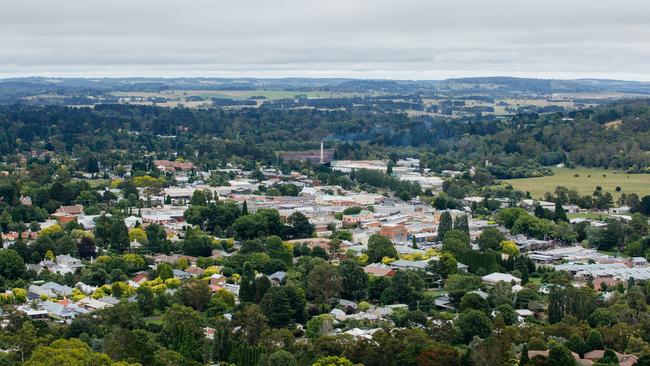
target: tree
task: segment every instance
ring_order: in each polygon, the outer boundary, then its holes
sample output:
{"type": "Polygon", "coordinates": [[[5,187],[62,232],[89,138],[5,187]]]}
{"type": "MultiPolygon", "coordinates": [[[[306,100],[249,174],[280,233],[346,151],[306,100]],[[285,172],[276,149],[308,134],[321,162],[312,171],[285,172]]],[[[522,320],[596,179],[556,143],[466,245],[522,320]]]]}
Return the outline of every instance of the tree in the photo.
{"type": "Polygon", "coordinates": [[[160,264],[156,267],[156,269],[158,278],[159,276],[163,281],[174,277],[173,271],[172,267],[169,264],[164,263],[160,264]]]}
{"type": "Polygon", "coordinates": [[[511,340],[506,336],[501,334],[501,335],[490,336],[482,340],[475,338],[471,343],[471,351],[470,355],[473,366],[509,366],[514,364],[514,357],[511,340]]]}
{"type": "Polygon", "coordinates": [[[214,337],[212,341],[208,346],[210,355],[212,361],[223,361],[229,359],[229,354],[233,345],[233,332],[231,322],[223,317],[219,317],[211,324],[214,329],[214,337]]]}
{"type": "Polygon", "coordinates": [[[427,266],[427,270],[437,275],[442,279],[446,279],[451,275],[457,273],[457,262],[453,254],[449,253],[442,253],[437,259],[433,259],[428,262],[427,266]]]}
{"type": "Polygon", "coordinates": [[[335,356],[327,356],[321,358],[317,360],[311,365],[314,366],[354,366],[352,362],[349,360],[343,357],[335,356]]]}
{"type": "Polygon", "coordinates": [[[471,247],[469,241],[469,237],[462,232],[455,230],[449,230],[445,235],[442,241],[442,251],[452,253],[455,257],[463,254],[470,251],[471,247]]]}
{"type": "Polygon", "coordinates": [[[189,203],[192,205],[200,206],[204,206],[208,203],[207,202],[206,196],[204,192],[200,190],[195,190],[193,193],[189,203]]]}
{"type": "Polygon", "coordinates": [[[488,227],[480,234],[477,240],[478,245],[481,250],[485,251],[489,249],[496,251],[500,249],[500,243],[506,240],[505,236],[497,229],[492,227],[488,227]]]}
{"type": "Polygon", "coordinates": [[[508,255],[512,257],[518,256],[520,253],[519,249],[517,245],[514,241],[508,240],[504,241],[503,240],[500,244],[501,252],[508,255]]]}
{"type": "Polygon", "coordinates": [[[448,211],[444,211],[441,215],[437,233],[438,235],[439,240],[442,240],[447,232],[453,229],[453,220],[451,215],[448,211]]]}
{"type": "Polygon", "coordinates": [[[597,330],[593,329],[589,331],[585,344],[585,351],[590,351],[599,349],[603,349],[604,347],[602,336],[600,332],[597,330]]]}
{"type": "Polygon", "coordinates": [[[581,335],[577,333],[573,333],[575,334],[572,334],[568,341],[565,345],[572,351],[580,355],[582,355],[585,351],[585,342],[581,335]]]}
{"type": "Polygon", "coordinates": [[[207,282],[202,280],[194,280],[186,284],[179,289],[178,289],[177,293],[183,304],[192,308],[201,313],[207,306],[210,300],[211,292],[207,282]]]}
{"type": "Polygon", "coordinates": [[[95,250],[95,241],[92,237],[85,236],[81,238],[77,247],[77,252],[79,253],[79,257],[86,259],[93,258],[98,254],[95,250]]]}
{"type": "Polygon", "coordinates": [[[150,287],[146,286],[140,286],[136,291],[136,299],[138,306],[140,310],[144,316],[150,316],[153,314],[155,307],[155,300],[153,291],[150,287]]]}
{"type": "Polygon", "coordinates": [[[641,200],[639,207],[639,212],[646,216],[650,216],[650,195],[645,195],[641,200]]]}
{"type": "Polygon", "coordinates": [[[566,290],[557,286],[553,286],[550,290],[548,297],[548,305],[547,310],[548,316],[548,320],[550,324],[556,323],[562,320],[566,314],[567,308],[567,303],[568,299],[566,290]]]}
{"type": "Polygon", "coordinates": [[[111,249],[112,249],[119,253],[123,253],[129,246],[129,240],[128,229],[123,221],[119,219],[113,219],[110,228],[110,237],[111,249]]]}
{"type": "Polygon", "coordinates": [[[489,318],[484,312],[476,310],[470,310],[461,313],[458,320],[458,325],[461,331],[464,341],[469,343],[475,335],[481,338],[487,338],[492,332],[492,324],[489,318]]]}
{"type": "Polygon", "coordinates": [[[554,219],[556,223],[563,222],[569,222],[565,211],[560,201],[558,200],[555,202],[554,219]]]}
{"type": "Polygon", "coordinates": [[[357,301],[365,298],[367,294],[368,284],[368,275],[363,270],[356,260],[348,259],[339,264],[339,270],[341,274],[342,284],[342,296],[346,299],[357,301]]]}
{"type": "Polygon", "coordinates": [[[12,345],[15,346],[16,350],[20,355],[20,361],[24,362],[26,357],[28,357],[35,348],[39,345],[45,342],[44,338],[38,336],[37,330],[33,324],[33,323],[29,321],[25,321],[17,332],[16,332],[15,336],[9,338],[12,345]]]}
{"type": "Polygon", "coordinates": [[[302,288],[291,285],[285,286],[285,290],[289,299],[289,303],[291,308],[291,313],[292,319],[296,322],[301,323],[305,323],[308,317],[305,309],[307,302],[305,296],[304,290],[302,288]]]}
{"type": "MultiPolygon", "coordinates": [[[[106,365],[104,366],[118,365],[118,363],[113,363],[111,359],[105,354],[93,352],[87,344],[78,339],[73,338],[69,340],[63,339],[58,339],[48,346],[40,347],[35,350],[29,360],[24,363],[25,366],[58,366],[62,365],[79,366],[83,366],[106,365]]],[[[121,363],[122,366],[129,365],[125,363],[121,363]]]]}
{"type": "Polygon", "coordinates": [[[267,292],[271,287],[272,285],[268,277],[266,276],[261,276],[256,278],[254,282],[255,292],[254,302],[259,304],[262,299],[267,292]]]}
{"type": "Polygon", "coordinates": [[[632,219],[630,222],[630,226],[635,233],[640,236],[645,236],[649,232],[648,225],[648,218],[637,212],[632,214],[632,219]]]}
{"type": "Polygon", "coordinates": [[[588,319],[589,323],[592,328],[603,327],[607,327],[611,326],[617,322],[618,320],[615,313],[611,310],[607,308],[599,307],[591,313],[588,319]]]}
{"type": "Polygon", "coordinates": [[[314,231],[314,225],[310,223],[305,215],[298,211],[291,214],[288,218],[288,223],[291,227],[292,237],[295,238],[307,238],[311,237],[314,231]]]}
{"type": "Polygon", "coordinates": [[[25,264],[23,259],[15,250],[11,249],[0,249],[0,275],[7,279],[14,280],[21,277],[24,273],[26,269],[25,264]]]}
{"type": "Polygon", "coordinates": [[[333,300],[335,298],[339,296],[342,290],[342,283],[341,276],[336,267],[328,263],[322,263],[315,266],[309,273],[307,281],[307,286],[308,292],[312,294],[315,300],[322,304],[330,304],[333,300]]]}
{"type": "Polygon", "coordinates": [[[129,241],[131,242],[136,241],[141,244],[147,244],[148,240],[147,235],[143,229],[138,227],[137,227],[130,229],[128,232],[129,241]]]}
{"type": "Polygon", "coordinates": [[[233,327],[240,327],[237,331],[249,345],[255,345],[259,340],[261,335],[268,327],[268,320],[261,310],[260,305],[252,304],[246,306],[241,310],[235,313],[233,317],[233,327]]]}
{"type": "Polygon", "coordinates": [[[240,279],[240,286],[239,297],[242,302],[254,302],[255,298],[255,277],[251,262],[246,262],[244,265],[244,269],[242,275],[240,279]]]}
{"type": "Polygon", "coordinates": [[[549,352],[549,356],[546,362],[549,365],[562,365],[573,366],[577,365],[577,362],[571,353],[569,349],[562,345],[554,342],[551,346],[549,352]]]}
{"type": "Polygon", "coordinates": [[[268,320],[268,322],[271,327],[278,328],[283,327],[288,325],[291,319],[291,311],[289,299],[284,287],[274,286],[267,291],[263,297],[260,304],[263,311],[268,320]]]}
{"type": "Polygon", "coordinates": [[[457,217],[454,221],[453,229],[461,231],[465,233],[469,236],[469,229],[468,216],[466,215],[462,215],[457,217]]]}
{"type": "Polygon", "coordinates": [[[598,361],[598,364],[603,364],[611,366],[614,366],[619,365],[619,361],[617,356],[614,351],[610,349],[606,349],[604,353],[602,358],[598,361]]]}
{"type": "Polygon", "coordinates": [[[183,253],[187,255],[201,257],[209,257],[212,253],[212,243],[209,237],[206,235],[192,232],[184,240],[182,245],[183,253]]]}
{"type": "Polygon", "coordinates": [[[546,218],[546,211],[540,204],[536,205],[533,212],[535,217],[542,218],[546,218]]]}
{"type": "Polygon", "coordinates": [[[299,366],[294,356],[290,353],[285,350],[278,350],[269,356],[268,362],[268,366],[299,366]]]}
{"type": "Polygon", "coordinates": [[[189,359],[197,361],[202,361],[202,342],[203,338],[202,321],[200,315],[191,308],[176,304],[174,304],[164,314],[162,320],[162,330],[161,334],[165,344],[169,349],[177,352],[189,359]]]}
{"type": "Polygon", "coordinates": [[[244,201],[242,205],[242,208],[241,215],[244,216],[249,214],[247,205],[247,201],[244,201]]]}
{"type": "Polygon", "coordinates": [[[369,238],[368,243],[368,249],[366,254],[368,255],[368,261],[371,263],[376,263],[381,261],[383,257],[397,258],[397,253],[393,244],[388,238],[377,234],[374,234],[369,238]]]}
{"type": "Polygon", "coordinates": [[[436,343],[436,344],[427,347],[417,357],[418,366],[460,366],[460,356],[456,348],[449,345],[436,343]]]}
{"type": "Polygon", "coordinates": [[[529,360],[528,351],[528,346],[527,344],[523,344],[521,351],[521,354],[518,366],[526,366],[529,360]]]}

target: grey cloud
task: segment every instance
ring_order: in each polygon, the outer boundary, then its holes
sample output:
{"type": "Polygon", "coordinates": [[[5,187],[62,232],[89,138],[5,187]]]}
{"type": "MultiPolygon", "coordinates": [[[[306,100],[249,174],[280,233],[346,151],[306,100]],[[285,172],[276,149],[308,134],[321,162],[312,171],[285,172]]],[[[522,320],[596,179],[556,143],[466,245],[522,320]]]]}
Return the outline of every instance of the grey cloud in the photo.
{"type": "Polygon", "coordinates": [[[650,80],[647,61],[650,57],[650,2],[640,0],[604,1],[524,1],[506,0],[484,1],[347,0],[273,1],[208,1],[121,0],[100,2],[73,0],[28,0],[4,3],[0,8],[0,76],[25,75],[118,76],[122,75],[165,76],[199,75],[220,76],[337,76],[423,79],[478,75],[503,75],[553,77],[599,77],[650,80]]]}

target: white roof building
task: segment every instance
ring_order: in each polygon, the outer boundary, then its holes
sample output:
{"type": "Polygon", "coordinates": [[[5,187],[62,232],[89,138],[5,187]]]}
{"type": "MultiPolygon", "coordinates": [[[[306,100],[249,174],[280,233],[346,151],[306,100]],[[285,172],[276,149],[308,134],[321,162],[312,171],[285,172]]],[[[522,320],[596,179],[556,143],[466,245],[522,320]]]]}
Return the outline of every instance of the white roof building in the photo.
{"type": "Polygon", "coordinates": [[[517,285],[521,283],[521,279],[518,278],[509,274],[495,272],[488,275],[482,277],[482,281],[489,284],[495,284],[499,282],[503,282],[510,283],[514,281],[517,285]]]}

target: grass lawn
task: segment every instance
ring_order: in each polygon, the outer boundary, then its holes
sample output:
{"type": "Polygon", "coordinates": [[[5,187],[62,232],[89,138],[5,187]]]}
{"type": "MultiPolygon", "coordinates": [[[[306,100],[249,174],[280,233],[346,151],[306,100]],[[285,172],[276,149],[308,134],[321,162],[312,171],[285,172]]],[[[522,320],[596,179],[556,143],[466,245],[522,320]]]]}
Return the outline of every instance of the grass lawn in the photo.
{"type": "Polygon", "coordinates": [[[598,213],[578,213],[574,214],[567,214],[567,217],[570,219],[576,218],[580,218],[596,220],[603,220],[609,217],[609,215],[606,215],[598,213]]]}
{"type": "Polygon", "coordinates": [[[529,277],[529,283],[531,283],[539,285],[541,284],[541,277],[529,277]]]}
{"type": "Polygon", "coordinates": [[[427,297],[436,297],[447,294],[447,291],[445,291],[441,289],[427,289],[429,290],[425,290],[422,294],[427,297]]]}
{"type": "Polygon", "coordinates": [[[601,186],[605,192],[610,192],[616,200],[620,194],[615,191],[616,187],[621,187],[621,192],[632,193],[636,193],[641,197],[650,194],[650,174],[627,174],[619,171],[593,168],[578,168],[574,169],[564,168],[553,168],[554,175],[541,177],[517,179],[505,180],[503,182],[510,184],[516,189],[524,192],[529,191],[533,198],[539,199],[543,197],[546,192],[553,192],[557,186],[564,186],[570,189],[575,189],[582,195],[591,195],[595,190],[596,186],[601,186]]]}

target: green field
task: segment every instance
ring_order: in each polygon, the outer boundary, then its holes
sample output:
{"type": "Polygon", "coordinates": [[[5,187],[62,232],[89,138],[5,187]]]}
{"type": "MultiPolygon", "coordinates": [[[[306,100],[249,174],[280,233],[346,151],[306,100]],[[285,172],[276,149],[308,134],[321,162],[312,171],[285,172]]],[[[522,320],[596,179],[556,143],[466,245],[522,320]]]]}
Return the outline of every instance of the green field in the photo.
{"type": "Polygon", "coordinates": [[[321,91],[297,91],[275,90],[268,90],[263,90],[178,90],[159,92],[115,92],[111,94],[121,97],[147,97],[170,98],[182,98],[194,96],[198,96],[206,98],[223,98],[240,100],[249,98],[253,96],[264,96],[267,100],[271,100],[288,98],[292,98],[296,96],[305,96],[308,98],[316,98],[348,97],[361,95],[361,93],[348,93],[321,91]]]}
{"type": "Polygon", "coordinates": [[[650,174],[628,174],[612,170],[592,168],[578,168],[574,169],[564,168],[553,168],[554,175],[541,177],[505,180],[504,183],[511,184],[515,189],[523,191],[529,191],[533,197],[538,199],[543,197],[546,192],[553,192],[557,186],[564,186],[570,189],[575,189],[582,195],[592,194],[597,186],[601,186],[605,192],[610,192],[616,199],[620,194],[615,191],[617,186],[622,188],[621,193],[637,193],[640,197],[650,194],[650,174]]]}

